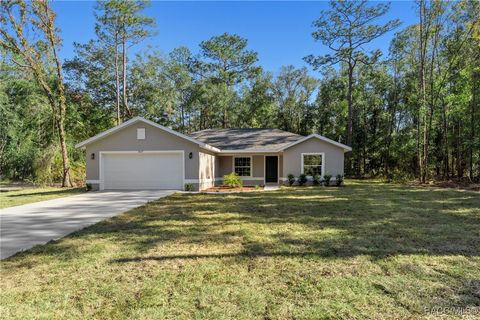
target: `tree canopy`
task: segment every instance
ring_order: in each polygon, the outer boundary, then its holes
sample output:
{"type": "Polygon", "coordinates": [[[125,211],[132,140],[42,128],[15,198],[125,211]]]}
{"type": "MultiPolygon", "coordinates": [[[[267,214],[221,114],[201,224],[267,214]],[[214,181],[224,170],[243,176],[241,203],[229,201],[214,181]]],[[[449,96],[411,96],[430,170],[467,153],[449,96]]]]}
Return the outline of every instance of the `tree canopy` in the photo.
{"type": "Polygon", "coordinates": [[[263,70],[257,53],[246,39],[237,34],[221,33],[200,42],[196,51],[181,46],[165,54],[152,48],[134,52],[129,49],[141,41],[149,45],[156,21],[143,13],[148,1],[131,2],[111,0],[96,5],[95,39],[75,46],[75,57],[64,62],[55,57],[61,42],[52,9],[48,6],[47,17],[34,10],[44,2],[4,1],[1,6],[0,23],[15,22],[19,25],[40,23],[46,17],[49,25],[38,31],[42,41],[22,43],[15,26],[1,28],[0,47],[0,162],[2,179],[21,180],[44,183],[65,181],[65,169],[69,168],[72,182],[82,183],[84,176],[84,154],[74,148],[74,144],[134,116],[139,115],[185,133],[208,128],[233,127],[273,127],[304,135],[316,133],[353,146],[346,172],[352,177],[385,177],[389,179],[418,179],[424,183],[432,179],[480,179],[480,8],[478,1],[466,0],[456,2],[416,1],[418,23],[401,27],[398,20],[386,21],[382,18],[389,9],[389,4],[360,1],[336,1],[313,22],[312,39],[330,50],[325,56],[311,55],[304,59],[320,72],[311,72],[305,67],[285,66],[273,73],[263,70]],[[395,30],[388,52],[382,55],[378,50],[367,52],[361,47],[390,30],[395,30]]]}

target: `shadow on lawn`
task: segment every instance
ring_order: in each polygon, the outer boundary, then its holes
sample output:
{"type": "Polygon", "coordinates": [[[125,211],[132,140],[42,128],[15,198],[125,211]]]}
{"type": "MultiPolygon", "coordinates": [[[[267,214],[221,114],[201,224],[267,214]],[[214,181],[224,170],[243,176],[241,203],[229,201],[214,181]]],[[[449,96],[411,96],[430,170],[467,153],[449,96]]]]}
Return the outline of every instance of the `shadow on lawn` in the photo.
{"type": "MultiPolygon", "coordinates": [[[[108,239],[126,248],[126,252],[137,252],[139,256],[119,258],[111,261],[117,263],[149,259],[154,260],[242,257],[309,257],[338,258],[368,255],[375,259],[402,254],[480,256],[480,198],[477,194],[440,189],[422,189],[384,184],[360,184],[341,188],[293,188],[271,192],[223,195],[211,194],[177,194],[151,203],[77,232],[73,236],[108,239]],[[203,246],[208,251],[216,246],[239,249],[220,254],[175,254],[183,250],[182,246],[203,246]],[[166,244],[170,249],[163,249],[166,244]],[[158,256],[158,252],[166,253],[158,256]]],[[[56,255],[61,250],[61,241],[41,250],[42,254],[56,255]]]]}
{"type": "Polygon", "coordinates": [[[154,256],[144,256],[129,258],[123,258],[112,260],[115,262],[123,263],[128,262],[136,262],[149,260],[158,261],[164,261],[180,259],[181,260],[211,259],[233,258],[242,257],[248,258],[267,257],[313,257],[317,255],[313,254],[309,254],[302,252],[297,253],[284,251],[286,252],[276,252],[272,253],[260,252],[249,252],[231,253],[209,254],[194,254],[176,255],[154,256]]]}
{"type": "MultiPolygon", "coordinates": [[[[307,272],[320,279],[323,275],[314,273],[329,261],[320,260],[317,265],[315,259],[339,259],[364,255],[377,262],[377,267],[387,270],[383,275],[361,275],[360,283],[392,298],[395,303],[410,311],[414,317],[424,313],[423,307],[458,307],[479,306],[480,284],[470,270],[477,264],[480,253],[480,198],[479,194],[441,189],[423,189],[383,184],[360,183],[343,188],[293,188],[270,192],[221,195],[217,194],[177,194],[167,197],[81,230],[60,241],[15,255],[39,255],[33,259],[10,259],[12,268],[30,268],[37,264],[60,260],[84,259],[103,267],[104,262],[109,263],[110,272],[125,269],[135,270],[137,262],[152,261],[159,263],[172,261],[179,266],[195,261],[210,262],[215,259],[233,259],[221,267],[228,268],[229,263],[251,262],[246,259],[267,258],[280,259],[272,262],[282,267],[283,259],[305,259],[291,268],[305,263],[307,272]],[[379,261],[384,258],[404,254],[442,257],[423,262],[395,261],[379,261]],[[405,303],[410,296],[426,303],[417,310],[414,303],[405,303]],[[442,258],[457,255],[476,258],[472,259],[442,258]],[[394,271],[390,282],[389,267],[394,271]]],[[[350,262],[345,261],[339,264],[340,269],[350,262]]],[[[145,272],[141,263],[139,273],[145,272]]],[[[282,277],[280,270],[275,276],[282,277]]],[[[283,267],[288,268],[289,260],[283,267]]]]}
{"type": "Polygon", "coordinates": [[[86,190],[82,187],[80,188],[69,188],[60,190],[50,191],[31,192],[25,193],[13,194],[9,194],[7,193],[3,196],[8,197],[13,197],[11,198],[20,197],[32,196],[53,195],[58,195],[74,193],[80,193],[86,190]]]}
{"type": "Polygon", "coordinates": [[[478,241],[480,237],[480,219],[479,215],[480,199],[477,195],[446,190],[422,190],[391,185],[363,185],[344,188],[299,188],[259,194],[213,195],[178,195],[152,203],[145,207],[89,228],[84,232],[101,234],[133,247],[136,252],[147,254],[149,250],[163,244],[172,243],[181,244],[219,244],[223,245],[241,243],[243,249],[235,253],[204,255],[187,255],[142,256],[118,259],[113,261],[123,262],[147,259],[162,260],[204,258],[277,256],[294,257],[348,257],[364,255],[380,258],[401,254],[478,256],[480,252],[478,241]],[[292,225],[301,227],[304,232],[297,233],[287,231],[292,225]]]}

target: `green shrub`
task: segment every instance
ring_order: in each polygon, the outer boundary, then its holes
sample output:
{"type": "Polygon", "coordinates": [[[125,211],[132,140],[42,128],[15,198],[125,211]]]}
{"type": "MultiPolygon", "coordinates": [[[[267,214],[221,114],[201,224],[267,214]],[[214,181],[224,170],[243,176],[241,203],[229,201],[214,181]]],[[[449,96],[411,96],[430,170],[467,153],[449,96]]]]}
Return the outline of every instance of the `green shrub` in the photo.
{"type": "Polygon", "coordinates": [[[34,173],[32,182],[37,185],[47,185],[56,182],[61,182],[63,173],[62,160],[61,155],[58,149],[60,149],[54,144],[46,146],[43,153],[38,155],[33,161],[32,164],[33,171],[34,173]]]}
{"type": "Polygon", "coordinates": [[[306,185],[305,184],[307,181],[307,176],[304,174],[300,174],[299,177],[298,181],[300,186],[306,185]]]}
{"type": "Polygon", "coordinates": [[[314,176],[313,174],[313,184],[317,186],[320,185],[321,181],[321,176],[319,174],[315,174],[314,176]]]}
{"type": "Polygon", "coordinates": [[[224,184],[225,185],[233,188],[236,187],[240,187],[242,186],[242,182],[241,178],[235,173],[233,172],[229,174],[223,176],[224,184]]]}
{"type": "Polygon", "coordinates": [[[184,190],[187,191],[193,191],[194,189],[194,185],[191,183],[186,183],[184,187],[184,190]]]}
{"type": "Polygon", "coordinates": [[[288,174],[287,178],[288,180],[289,185],[292,186],[295,182],[295,176],[292,174],[288,174]]]}
{"type": "Polygon", "coordinates": [[[324,176],[324,180],[325,186],[329,186],[330,184],[330,183],[332,176],[331,174],[325,174],[324,176]]]}
{"type": "Polygon", "coordinates": [[[258,185],[255,185],[254,189],[255,187],[255,190],[258,190],[262,188],[258,185]]]}
{"type": "Polygon", "coordinates": [[[390,172],[388,176],[389,176],[389,181],[387,182],[407,183],[413,180],[415,180],[415,175],[414,175],[400,171],[399,169],[395,169],[391,171],[390,172]]]}
{"type": "Polygon", "coordinates": [[[335,181],[337,186],[341,186],[344,180],[344,176],[340,174],[339,173],[336,177],[336,181],[335,181]]]}

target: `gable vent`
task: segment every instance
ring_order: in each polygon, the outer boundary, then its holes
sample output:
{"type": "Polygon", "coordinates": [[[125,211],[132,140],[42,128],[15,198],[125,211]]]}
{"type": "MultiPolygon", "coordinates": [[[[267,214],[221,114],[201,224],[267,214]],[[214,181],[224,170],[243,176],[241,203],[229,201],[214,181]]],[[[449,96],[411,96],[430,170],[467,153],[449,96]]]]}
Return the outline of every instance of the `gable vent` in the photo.
{"type": "Polygon", "coordinates": [[[145,128],[137,128],[137,140],[145,140],[145,128]]]}

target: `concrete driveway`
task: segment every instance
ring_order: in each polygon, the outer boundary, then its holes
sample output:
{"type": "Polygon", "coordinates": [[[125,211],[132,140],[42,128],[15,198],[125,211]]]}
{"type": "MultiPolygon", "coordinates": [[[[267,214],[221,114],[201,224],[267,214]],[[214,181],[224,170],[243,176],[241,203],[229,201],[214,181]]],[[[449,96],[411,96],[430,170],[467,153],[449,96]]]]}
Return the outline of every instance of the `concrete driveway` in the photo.
{"type": "Polygon", "coordinates": [[[0,210],[0,259],[4,259],[18,252],[49,241],[63,237],[71,232],[75,231],[149,202],[172,194],[177,191],[165,190],[136,190],[134,191],[111,191],[89,192],[84,194],[12,207],[0,210]]]}

